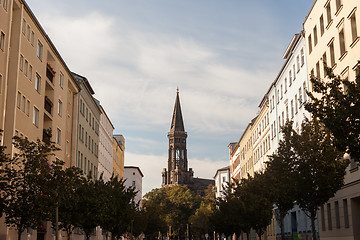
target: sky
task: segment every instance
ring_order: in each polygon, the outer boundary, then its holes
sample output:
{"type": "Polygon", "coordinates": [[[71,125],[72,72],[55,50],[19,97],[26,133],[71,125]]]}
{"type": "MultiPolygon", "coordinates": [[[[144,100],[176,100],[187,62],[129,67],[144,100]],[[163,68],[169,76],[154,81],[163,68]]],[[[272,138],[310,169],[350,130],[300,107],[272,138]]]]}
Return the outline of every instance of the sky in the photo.
{"type": "Polygon", "coordinates": [[[239,140],[248,123],[259,112],[258,105],[284,63],[282,56],[294,34],[299,33],[314,0],[115,0],[96,1],[92,0],[27,0],[28,4],[71,70],[81,75],[86,76],[115,128],[114,133],[123,135],[126,141],[125,166],[138,166],[144,175],[143,182],[143,194],[161,186],[161,170],[167,166],[168,134],[170,127],[177,87],[180,91],[180,99],[185,129],[188,135],[187,142],[189,167],[193,167],[195,177],[213,178],[217,169],[230,165],[228,144],[239,140]]]}

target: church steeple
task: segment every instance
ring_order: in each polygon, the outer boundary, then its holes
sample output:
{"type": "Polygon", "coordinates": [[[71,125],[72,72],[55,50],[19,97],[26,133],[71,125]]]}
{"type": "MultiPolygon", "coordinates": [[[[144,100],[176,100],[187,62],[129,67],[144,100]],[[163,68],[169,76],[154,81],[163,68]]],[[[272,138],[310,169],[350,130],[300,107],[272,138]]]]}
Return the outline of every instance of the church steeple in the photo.
{"type": "Polygon", "coordinates": [[[185,131],[184,126],[181,109],[179,95],[179,90],[177,87],[177,93],[175,103],[172,120],[171,125],[170,132],[179,131],[185,131]]]}
{"type": "Polygon", "coordinates": [[[172,184],[187,184],[192,182],[193,172],[191,168],[188,168],[187,153],[186,143],[187,133],[185,132],[181,109],[179,95],[179,91],[177,88],[177,92],[174,109],[171,125],[170,131],[168,133],[169,144],[168,155],[168,168],[163,170],[162,174],[163,180],[162,186],[172,184]]]}

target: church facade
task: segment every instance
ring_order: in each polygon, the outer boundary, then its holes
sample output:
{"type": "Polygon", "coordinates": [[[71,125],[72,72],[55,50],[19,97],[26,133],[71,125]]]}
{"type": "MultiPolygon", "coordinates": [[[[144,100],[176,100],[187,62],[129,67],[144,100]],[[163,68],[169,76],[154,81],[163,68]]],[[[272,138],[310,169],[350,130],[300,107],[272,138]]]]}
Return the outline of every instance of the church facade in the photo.
{"type": "Polygon", "coordinates": [[[185,132],[184,124],[182,115],[179,94],[178,89],[177,92],[170,130],[168,133],[169,146],[168,151],[168,169],[164,168],[162,172],[162,187],[168,186],[176,184],[185,185],[199,195],[205,195],[205,191],[209,188],[209,184],[210,185],[214,186],[214,180],[197,178],[194,178],[194,171],[188,167],[187,150],[186,144],[187,136],[187,132],[185,132]]]}

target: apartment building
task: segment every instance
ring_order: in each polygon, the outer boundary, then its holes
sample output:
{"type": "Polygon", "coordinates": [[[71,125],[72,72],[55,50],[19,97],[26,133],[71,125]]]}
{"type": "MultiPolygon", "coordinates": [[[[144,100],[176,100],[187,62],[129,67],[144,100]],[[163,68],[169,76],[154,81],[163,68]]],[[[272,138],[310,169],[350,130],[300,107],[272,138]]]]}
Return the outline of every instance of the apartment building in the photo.
{"type": "Polygon", "coordinates": [[[141,204],[142,196],[142,179],[144,176],[141,171],[139,167],[135,166],[125,166],[124,169],[125,186],[128,187],[133,187],[137,193],[134,200],[136,201],[134,202],[141,204]]]}
{"type": "MultiPolygon", "coordinates": [[[[317,0],[313,5],[303,25],[305,33],[308,73],[320,78],[327,78],[324,69],[325,65],[332,68],[334,73],[350,80],[354,80],[356,75],[356,70],[359,65],[360,55],[360,45],[359,41],[360,25],[360,1],[356,0],[317,0]]],[[[346,171],[345,182],[344,187],[336,193],[336,195],[320,208],[318,213],[319,217],[319,232],[321,239],[360,239],[360,173],[358,164],[352,160],[346,171]]]]}
{"type": "Polygon", "coordinates": [[[113,137],[113,162],[113,174],[119,178],[124,178],[124,162],[125,144],[125,137],[124,139],[123,135],[116,135],[116,133],[113,137]]]}
{"type": "Polygon", "coordinates": [[[252,130],[252,140],[253,156],[254,172],[263,172],[267,166],[265,164],[268,160],[268,155],[271,154],[270,133],[270,127],[268,101],[267,95],[265,95],[261,102],[259,106],[260,112],[253,125],[252,130]]]}
{"type": "Polygon", "coordinates": [[[101,106],[99,101],[96,100],[101,111],[100,117],[99,138],[99,146],[98,165],[98,169],[99,177],[102,173],[103,178],[105,181],[109,181],[113,173],[113,133],[114,127],[102,106],[101,106]]]}
{"type": "Polygon", "coordinates": [[[215,197],[218,198],[224,196],[224,192],[228,186],[228,185],[231,181],[230,170],[230,166],[229,166],[222,168],[218,169],[214,177],[213,176],[215,183],[215,197]]]}
{"type": "Polygon", "coordinates": [[[66,64],[45,32],[25,2],[13,0],[15,1],[2,1],[2,7],[0,11],[1,44],[0,57],[4,61],[0,68],[1,95],[0,102],[3,110],[0,114],[2,127],[5,131],[2,136],[3,144],[7,146],[10,153],[13,153],[12,142],[12,137],[16,135],[34,140],[38,139],[45,140],[52,140],[60,149],[53,157],[65,161],[66,166],[70,166],[73,153],[71,148],[72,142],[73,122],[76,116],[74,109],[76,102],[76,93],[80,90],[66,64]]]}
{"type": "Polygon", "coordinates": [[[81,168],[85,176],[90,176],[97,179],[98,173],[98,168],[99,160],[98,162],[99,150],[99,125],[101,110],[99,106],[93,96],[95,93],[90,84],[87,78],[74,73],[73,74],[80,87],[80,91],[78,95],[78,100],[77,117],[78,115],[76,130],[77,135],[76,138],[75,150],[76,154],[76,159],[75,166],[81,168]]]}

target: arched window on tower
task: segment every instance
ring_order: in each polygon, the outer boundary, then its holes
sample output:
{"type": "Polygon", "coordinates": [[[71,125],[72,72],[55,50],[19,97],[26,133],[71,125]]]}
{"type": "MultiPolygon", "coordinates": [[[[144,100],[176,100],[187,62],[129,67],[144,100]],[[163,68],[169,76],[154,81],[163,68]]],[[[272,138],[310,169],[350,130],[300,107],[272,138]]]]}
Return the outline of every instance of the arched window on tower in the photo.
{"type": "Polygon", "coordinates": [[[175,151],[175,166],[179,168],[180,166],[180,162],[181,156],[180,155],[180,151],[181,150],[177,149],[175,151]]]}

